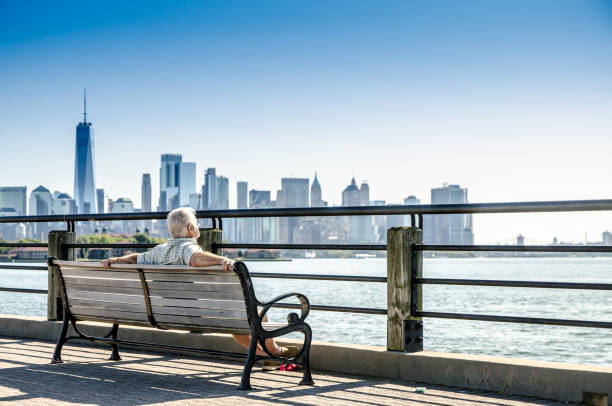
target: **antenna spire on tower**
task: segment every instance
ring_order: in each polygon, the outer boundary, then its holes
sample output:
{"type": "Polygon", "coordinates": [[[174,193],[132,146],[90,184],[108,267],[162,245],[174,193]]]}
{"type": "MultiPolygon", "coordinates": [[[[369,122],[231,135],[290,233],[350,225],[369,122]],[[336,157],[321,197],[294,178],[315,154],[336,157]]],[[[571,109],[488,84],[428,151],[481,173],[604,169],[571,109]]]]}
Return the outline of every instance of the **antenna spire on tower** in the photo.
{"type": "Polygon", "coordinates": [[[84,121],[85,125],[87,123],[86,116],[86,88],[84,88],[84,121]]]}

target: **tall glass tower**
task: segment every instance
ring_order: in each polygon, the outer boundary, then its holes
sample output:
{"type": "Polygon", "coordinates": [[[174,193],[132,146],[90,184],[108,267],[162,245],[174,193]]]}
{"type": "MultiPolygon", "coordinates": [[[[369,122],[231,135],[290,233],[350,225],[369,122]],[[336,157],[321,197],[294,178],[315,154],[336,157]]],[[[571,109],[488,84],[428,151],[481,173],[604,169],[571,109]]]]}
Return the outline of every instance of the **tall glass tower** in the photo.
{"type": "Polygon", "coordinates": [[[78,211],[78,213],[96,213],[96,195],[94,169],[94,141],[92,124],[86,121],[86,94],[84,91],[84,117],[83,122],[78,123],[76,131],[75,165],[74,184],[74,195],[78,211]]]}

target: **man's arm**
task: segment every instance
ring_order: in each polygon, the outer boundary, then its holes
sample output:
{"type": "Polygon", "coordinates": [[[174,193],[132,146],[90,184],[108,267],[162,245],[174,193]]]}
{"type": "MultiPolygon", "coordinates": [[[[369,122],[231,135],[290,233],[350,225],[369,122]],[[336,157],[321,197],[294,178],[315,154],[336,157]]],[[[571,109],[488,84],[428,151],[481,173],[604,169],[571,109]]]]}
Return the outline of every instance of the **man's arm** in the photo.
{"type": "Polygon", "coordinates": [[[232,269],[234,261],[228,258],[214,254],[209,252],[201,251],[197,251],[192,254],[189,263],[190,266],[197,267],[203,267],[213,265],[223,265],[224,271],[228,271],[232,269]]]}
{"type": "Polygon", "coordinates": [[[110,265],[113,263],[120,263],[135,264],[137,263],[137,259],[138,253],[132,253],[119,257],[114,257],[103,260],[101,263],[104,268],[110,269],[110,265]]]}

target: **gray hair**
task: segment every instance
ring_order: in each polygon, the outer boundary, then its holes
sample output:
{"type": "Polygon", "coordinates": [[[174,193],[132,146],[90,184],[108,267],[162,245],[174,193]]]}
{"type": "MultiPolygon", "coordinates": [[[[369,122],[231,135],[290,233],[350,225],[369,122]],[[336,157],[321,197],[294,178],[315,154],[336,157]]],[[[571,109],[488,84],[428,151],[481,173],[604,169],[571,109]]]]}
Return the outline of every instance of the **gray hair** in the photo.
{"type": "Polygon", "coordinates": [[[188,225],[192,223],[192,220],[196,218],[194,209],[189,207],[181,207],[171,211],[167,217],[167,225],[170,233],[173,238],[181,238],[186,236],[187,230],[188,225]]]}

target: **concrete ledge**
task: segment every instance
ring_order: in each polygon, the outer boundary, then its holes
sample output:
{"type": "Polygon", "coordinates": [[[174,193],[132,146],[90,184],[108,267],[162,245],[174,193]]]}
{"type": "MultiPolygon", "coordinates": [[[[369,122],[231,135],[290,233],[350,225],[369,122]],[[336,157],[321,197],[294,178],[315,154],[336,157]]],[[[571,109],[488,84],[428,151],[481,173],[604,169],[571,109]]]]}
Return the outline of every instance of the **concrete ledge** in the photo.
{"type": "MultiPolygon", "coordinates": [[[[609,406],[612,395],[612,367],[588,366],[560,363],[532,361],[517,359],[444,353],[426,351],[412,354],[386,351],[384,347],[341,344],[314,341],[311,350],[311,363],[314,370],[405,380],[456,387],[500,392],[574,402],[582,402],[584,392],[607,394],[609,406]]],[[[162,344],[236,352],[245,352],[229,335],[215,334],[198,334],[126,326],[119,329],[119,338],[124,340],[141,341],[162,344]]],[[[49,340],[57,340],[61,322],[48,322],[44,318],[0,315],[0,334],[15,337],[49,340]]],[[[110,325],[95,323],[78,323],[83,325],[83,331],[98,336],[106,334],[109,330],[110,325]]],[[[286,343],[298,343],[294,340],[281,340],[286,343]]]]}

